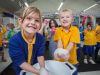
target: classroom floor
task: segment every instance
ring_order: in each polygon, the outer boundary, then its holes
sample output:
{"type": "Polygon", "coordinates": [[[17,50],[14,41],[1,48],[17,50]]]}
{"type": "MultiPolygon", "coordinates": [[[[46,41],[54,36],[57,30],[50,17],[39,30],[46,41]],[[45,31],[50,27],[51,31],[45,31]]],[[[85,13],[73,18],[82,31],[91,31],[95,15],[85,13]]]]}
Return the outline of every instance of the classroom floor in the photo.
{"type": "Polygon", "coordinates": [[[7,62],[2,62],[1,59],[1,55],[0,58],[0,73],[9,65],[11,64],[11,60],[8,53],[8,49],[7,48],[4,50],[5,54],[5,58],[7,59],[7,62]]]}
{"type": "MultiPolygon", "coordinates": [[[[0,60],[0,75],[7,75],[7,74],[3,73],[1,73],[5,71],[6,73],[5,69],[8,70],[6,69],[11,63],[11,61],[8,53],[8,49],[5,50],[5,54],[7,61],[8,62],[1,62],[0,60]]],[[[100,75],[100,70],[96,71],[92,71],[86,72],[79,72],[78,75],[100,75]]],[[[8,75],[12,75],[13,74],[8,74],[8,75]]],[[[100,68],[100,64],[98,67],[100,68]]],[[[11,71],[9,72],[11,73],[11,71]]]]}

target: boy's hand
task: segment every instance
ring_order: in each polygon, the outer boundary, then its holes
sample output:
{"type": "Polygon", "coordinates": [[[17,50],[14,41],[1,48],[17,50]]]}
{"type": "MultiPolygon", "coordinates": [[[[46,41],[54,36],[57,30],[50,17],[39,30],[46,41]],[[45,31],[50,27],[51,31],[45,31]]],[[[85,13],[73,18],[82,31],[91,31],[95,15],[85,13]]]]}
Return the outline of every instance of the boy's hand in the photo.
{"type": "Polygon", "coordinates": [[[62,53],[62,58],[66,60],[68,60],[70,56],[69,51],[67,49],[63,55],[62,53]]]}
{"type": "Polygon", "coordinates": [[[65,50],[67,51],[61,54],[57,54],[58,58],[61,58],[65,60],[68,60],[70,56],[69,51],[65,50]]]}
{"type": "Polygon", "coordinates": [[[59,60],[59,59],[63,58],[61,59],[68,60],[70,56],[69,51],[61,48],[60,48],[56,49],[56,51],[54,53],[54,58],[59,60]]]}

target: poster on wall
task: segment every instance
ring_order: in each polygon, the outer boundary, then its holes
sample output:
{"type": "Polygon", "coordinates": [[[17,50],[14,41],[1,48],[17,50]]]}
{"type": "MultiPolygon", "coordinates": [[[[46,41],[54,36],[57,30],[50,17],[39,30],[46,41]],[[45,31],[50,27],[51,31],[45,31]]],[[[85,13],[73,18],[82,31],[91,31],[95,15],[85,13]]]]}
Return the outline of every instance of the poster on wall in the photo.
{"type": "Polygon", "coordinates": [[[13,23],[14,25],[14,19],[9,17],[3,17],[3,25],[7,25],[9,23],[13,23]]]}
{"type": "Polygon", "coordinates": [[[61,24],[59,19],[55,19],[58,25],[60,26],[61,24]]]}
{"type": "Polygon", "coordinates": [[[4,23],[3,22],[2,14],[0,14],[0,24],[4,23]]]}
{"type": "Polygon", "coordinates": [[[72,24],[73,25],[78,25],[79,27],[79,17],[78,16],[74,16],[74,20],[72,24]]]}

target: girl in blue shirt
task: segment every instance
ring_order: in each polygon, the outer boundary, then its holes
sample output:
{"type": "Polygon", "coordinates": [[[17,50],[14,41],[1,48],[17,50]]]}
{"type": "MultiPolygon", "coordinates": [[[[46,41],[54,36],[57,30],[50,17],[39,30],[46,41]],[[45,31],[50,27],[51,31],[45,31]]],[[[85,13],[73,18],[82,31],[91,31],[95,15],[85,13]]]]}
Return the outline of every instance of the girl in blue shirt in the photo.
{"type": "Polygon", "coordinates": [[[43,54],[44,56],[44,49],[45,51],[44,45],[45,41],[44,43],[44,37],[40,34],[38,32],[41,27],[41,17],[39,9],[38,9],[35,7],[26,7],[24,11],[22,13],[18,20],[21,28],[21,32],[19,32],[13,36],[10,40],[9,45],[9,53],[12,60],[13,67],[16,73],[16,75],[20,75],[19,74],[22,69],[26,71],[35,73],[36,75],[40,75],[40,74],[39,70],[32,66],[34,64],[38,62],[40,66],[40,67],[45,68],[44,58],[43,54]]]}

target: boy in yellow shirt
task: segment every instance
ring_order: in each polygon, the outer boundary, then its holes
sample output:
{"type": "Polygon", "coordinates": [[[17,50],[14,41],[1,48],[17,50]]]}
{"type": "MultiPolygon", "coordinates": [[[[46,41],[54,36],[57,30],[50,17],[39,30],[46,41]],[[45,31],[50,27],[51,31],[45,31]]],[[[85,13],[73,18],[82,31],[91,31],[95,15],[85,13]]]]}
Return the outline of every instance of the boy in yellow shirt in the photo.
{"type": "MultiPolygon", "coordinates": [[[[77,27],[71,25],[71,24],[73,21],[73,17],[72,13],[73,15],[72,10],[68,9],[63,9],[65,10],[62,10],[59,14],[61,25],[61,27],[57,28],[57,29],[54,36],[54,41],[57,42],[57,48],[61,48],[65,49],[68,53],[65,55],[68,57],[65,58],[63,54],[62,56],[58,54],[58,56],[60,59],[58,61],[64,62],[68,61],[76,67],[77,67],[78,61],[77,62],[77,57],[76,44],[79,43],[80,43],[80,36],[79,31],[77,27]]],[[[73,75],[77,75],[77,70],[74,74],[73,72],[73,75]]]]}
{"type": "Polygon", "coordinates": [[[0,54],[2,57],[2,61],[4,61],[5,63],[6,59],[4,58],[4,54],[3,45],[3,37],[6,31],[7,30],[3,27],[2,26],[0,23],[0,54]]]}
{"type": "Polygon", "coordinates": [[[95,52],[94,48],[96,44],[96,33],[95,29],[92,29],[92,27],[90,23],[87,24],[87,29],[84,30],[84,45],[83,49],[84,55],[84,63],[87,64],[88,64],[88,59],[87,59],[89,55],[89,61],[91,64],[95,64],[95,63],[92,57],[94,56],[94,50],[95,52]]]}
{"type": "Polygon", "coordinates": [[[96,26],[96,39],[97,41],[95,53],[95,60],[98,61],[98,54],[100,47],[100,22],[98,26],[96,26]]]}

